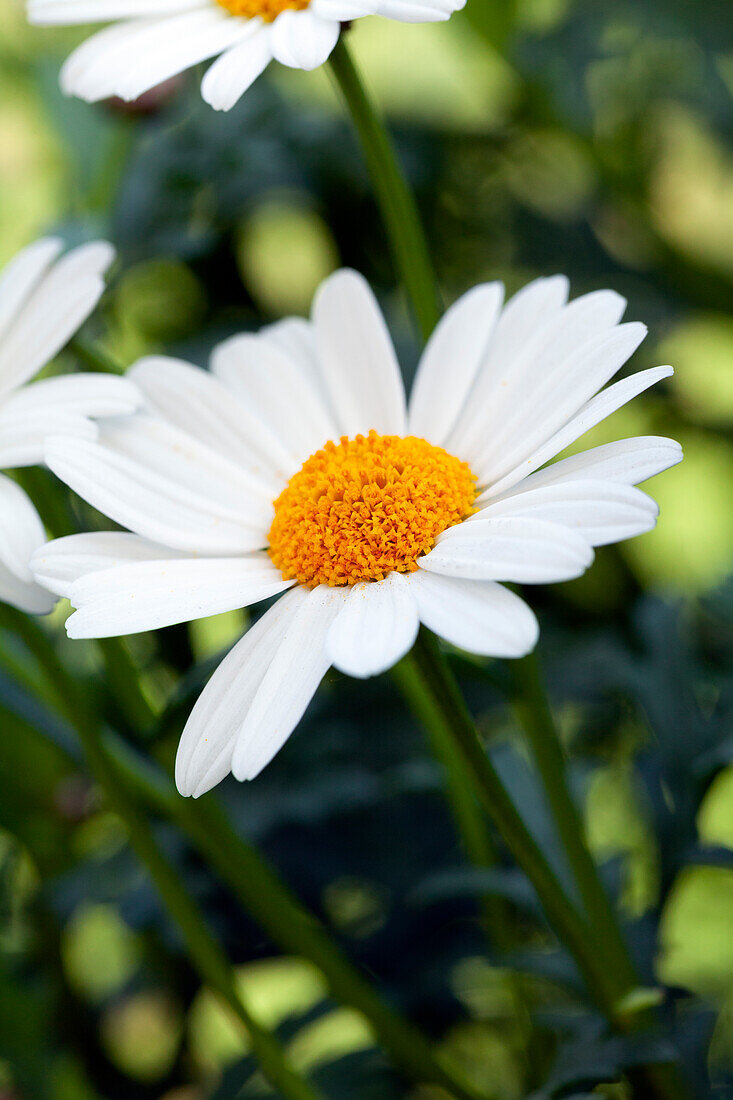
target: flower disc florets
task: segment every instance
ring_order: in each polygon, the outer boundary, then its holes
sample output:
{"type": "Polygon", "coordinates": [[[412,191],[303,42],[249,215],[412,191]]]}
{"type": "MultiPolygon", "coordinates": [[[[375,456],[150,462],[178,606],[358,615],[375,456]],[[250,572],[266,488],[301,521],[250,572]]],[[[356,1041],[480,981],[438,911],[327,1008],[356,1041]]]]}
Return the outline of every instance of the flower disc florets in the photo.
{"type": "Polygon", "coordinates": [[[476,491],[476,481],[469,466],[443,449],[416,437],[381,436],[372,430],[368,436],[342,437],[339,443],[330,442],[307,460],[275,502],[275,517],[269,535],[269,556],[287,579],[294,579],[309,587],[348,585],[367,580],[381,580],[391,572],[411,572],[417,568],[417,559],[431,550],[439,534],[472,514],[476,491]]]}
{"type": "Polygon", "coordinates": [[[273,22],[282,12],[290,10],[295,11],[305,10],[309,6],[310,0],[217,0],[218,3],[233,15],[249,18],[261,17],[265,22],[273,22]]]}

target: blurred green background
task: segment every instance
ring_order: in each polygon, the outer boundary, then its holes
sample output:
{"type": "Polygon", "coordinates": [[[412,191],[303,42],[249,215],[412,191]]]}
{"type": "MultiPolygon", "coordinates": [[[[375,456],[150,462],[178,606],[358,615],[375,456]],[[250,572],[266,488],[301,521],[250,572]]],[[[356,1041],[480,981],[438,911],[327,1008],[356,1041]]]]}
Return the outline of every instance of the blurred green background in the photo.
{"type": "MultiPolygon", "coordinates": [[[[541,648],[594,847],[624,910],[636,953],[648,979],[669,984],[668,1016],[699,1096],[733,1096],[733,666],[733,316],[733,19],[720,0],[468,0],[467,10],[444,25],[408,26],[367,18],[349,32],[353,51],[391,125],[424,216],[446,302],[480,280],[502,278],[511,292],[535,276],[565,271],[575,294],[610,285],[629,298],[628,319],[647,321],[650,331],[633,368],[672,363],[676,375],[580,441],[581,447],[632,434],[669,434],[684,444],[685,463],[653,481],[662,516],[656,531],[619,547],[602,549],[586,578],[527,595],[543,621],[541,648]]],[[[117,244],[119,261],[101,310],[85,333],[123,366],[154,349],[203,363],[218,338],[293,313],[306,313],[317,282],[343,262],[363,270],[381,295],[409,377],[418,353],[361,160],[327,76],[272,68],[232,113],[219,116],[199,101],[196,73],[174,81],[137,110],[65,100],[56,87],[60,61],[85,32],[27,27],[20,0],[0,0],[0,264],[42,232],[61,232],[71,242],[102,234],[117,244]]],[[[507,861],[496,887],[511,912],[509,944],[486,957],[472,880],[442,802],[440,775],[388,682],[353,684],[331,675],[292,742],[257,784],[224,789],[241,832],[261,844],[293,887],[395,1000],[463,1064],[488,1097],[569,1096],[595,1088],[611,1098],[622,1055],[598,1045],[594,1075],[571,1070],[600,1042],[572,972],[507,861]],[[520,983],[527,1015],[515,1012],[515,980],[520,983]]],[[[0,631],[0,1097],[222,1099],[263,1093],[236,1028],[198,983],[123,836],[68,746],[70,734],[35,680],[28,655],[0,631]]],[[[279,954],[169,826],[161,837],[211,918],[265,1022],[282,1029],[297,1063],[315,1069],[332,1097],[440,1096],[411,1090],[392,1073],[360,1018],[328,1001],[317,971],[279,954]]],[[[171,760],[186,709],[216,656],[243,628],[237,613],[128,642],[152,705],[165,716],[155,733],[122,732],[164,761],[171,760]]],[[[538,837],[552,854],[554,844],[518,735],[482,664],[454,656],[488,742],[538,837]]],[[[64,640],[62,607],[49,625],[58,646],[113,714],[92,648],[64,640]]],[[[59,366],[80,367],[68,353],[59,366]]]]}

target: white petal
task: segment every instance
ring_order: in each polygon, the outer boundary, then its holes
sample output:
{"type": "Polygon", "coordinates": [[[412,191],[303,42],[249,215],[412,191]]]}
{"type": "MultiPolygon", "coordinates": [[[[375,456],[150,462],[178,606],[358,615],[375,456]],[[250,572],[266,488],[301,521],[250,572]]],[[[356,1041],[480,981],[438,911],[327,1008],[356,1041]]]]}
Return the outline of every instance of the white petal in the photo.
{"type": "Polygon", "coordinates": [[[46,238],[37,241],[25,248],[12,259],[0,273],[0,339],[27,299],[63,248],[63,242],[56,238],[46,238]]]}
{"type": "Polygon", "coordinates": [[[326,647],[330,662],[345,674],[359,678],[375,676],[390,668],[411,649],[416,639],[419,623],[416,604],[405,577],[397,573],[391,573],[382,582],[365,582],[352,586],[343,606],[328,633],[326,647]]]}
{"type": "Polygon", "coordinates": [[[203,79],[201,89],[204,100],[217,110],[225,111],[231,109],[265,69],[272,59],[271,34],[269,28],[262,27],[259,21],[253,21],[252,34],[242,42],[224,52],[209,68],[203,79]]]}
{"type": "Polygon", "coordinates": [[[398,21],[412,23],[441,21],[446,20],[455,12],[463,9],[467,0],[379,0],[377,13],[385,17],[398,21]]]}
{"type": "Polygon", "coordinates": [[[55,598],[36,584],[30,566],[32,554],[45,542],[46,537],[42,523],[29,498],[17,484],[7,477],[0,475],[0,599],[28,612],[44,614],[49,612],[55,604],[55,598]]]}
{"type": "Polygon", "coordinates": [[[593,561],[593,552],[585,538],[559,525],[535,519],[513,517],[491,520],[481,524],[480,534],[473,525],[466,523],[450,529],[440,536],[436,547],[417,564],[425,570],[459,578],[478,580],[499,580],[518,583],[549,583],[567,580],[581,575],[593,561]]]}
{"type": "Polygon", "coordinates": [[[282,641],[309,595],[308,589],[296,588],[286,594],[253,625],[219,665],[197,702],[186,724],[178,749],[175,774],[177,787],[182,795],[198,797],[221,781],[230,771],[235,740],[254,697],[282,641]]]}
{"type": "Polygon", "coordinates": [[[61,82],[64,91],[90,101],[95,101],[115,95],[130,101],[163,81],[235,45],[252,32],[248,20],[231,17],[222,7],[208,5],[202,8],[156,19],[141,19],[115,25],[97,33],[72,54],[62,69],[61,82]]]}
{"type": "Polygon", "coordinates": [[[11,468],[39,464],[44,460],[46,440],[51,436],[61,434],[93,440],[97,438],[97,430],[88,418],[98,416],[115,416],[133,412],[140,404],[141,396],[130,383],[123,379],[99,374],[86,373],[54,378],[35,383],[16,392],[0,408],[0,467],[11,468]]]}
{"type": "Polygon", "coordinates": [[[459,299],[446,313],[428,342],[419,366],[410,398],[408,423],[409,433],[443,446],[466,401],[485,356],[501,310],[504,289],[501,283],[479,285],[459,299]]]}
{"type": "Polygon", "coordinates": [[[573,354],[557,360],[531,391],[516,395],[514,402],[504,409],[505,418],[501,426],[497,424],[481,450],[474,458],[472,466],[481,484],[486,485],[497,480],[549,439],[618,371],[644,339],[646,328],[637,322],[618,326],[585,343],[573,354]]]}
{"type": "Polygon", "coordinates": [[[664,366],[641,371],[608,387],[591,399],[575,416],[544,444],[503,477],[489,487],[478,499],[479,503],[499,496],[567,448],[585,433],[645,390],[673,373],[672,367],[664,366]]]}
{"type": "Polygon", "coordinates": [[[283,633],[277,649],[247,711],[235,745],[231,768],[235,777],[241,780],[252,779],[267,765],[289,737],[302,717],[330,663],[326,650],[326,639],[329,629],[345,599],[344,590],[321,586],[308,592],[283,633]]]}
{"type": "Polygon", "coordinates": [[[485,656],[512,658],[524,656],[534,648],[540,632],[535,615],[521,598],[504,587],[491,581],[462,580],[433,574],[420,569],[409,577],[410,588],[417,603],[420,620],[432,631],[452,644],[469,652],[485,656]]]}
{"type": "Polygon", "coordinates": [[[321,65],[327,60],[336,44],[340,31],[340,22],[323,18],[309,10],[298,11],[284,10],[275,20],[272,26],[271,44],[273,56],[282,64],[294,68],[312,70],[321,65]]]}
{"type": "Polygon", "coordinates": [[[28,0],[27,11],[29,22],[41,25],[66,25],[80,23],[106,22],[111,20],[179,13],[184,10],[207,6],[210,0],[28,0]]]}
{"type": "Polygon", "coordinates": [[[313,315],[319,359],[337,419],[339,435],[353,436],[374,430],[382,434],[405,435],[406,417],[404,389],[394,348],[382,314],[370,288],[361,276],[348,269],[334,274],[321,285],[314,302],[313,315]]]}
{"type": "Polygon", "coordinates": [[[663,437],[648,436],[631,438],[606,444],[556,462],[524,479],[520,484],[523,490],[573,480],[605,480],[627,485],[639,484],[680,462],[683,457],[682,447],[676,441],[663,437]]]}
{"type": "Polygon", "coordinates": [[[346,22],[361,17],[375,14],[378,6],[378,0],[311,0],[310,7],[314,13],[326,19],[330,19],[339,22],[346,22]]]}
{"type": "Polygon", "coordinates": [[[247,606],[283,592],[295,583],[284,579],[264,554],[252,557],[178,559],[135,562],[92,572],[73,583],[69,590],[70,603],[78,609],[67,621],[67,632],[70,638],[95,638],[126,635],[173,625],[247,606]]]}
{"type": "Polygon", "coordinates": [[[265,482],[274,499],[297,467],[287,448],[280,443],[278,437],[248,405],[211,373],[179,360],[161,356],[151,356],[141,360],[130,369],[128,376],[144,394],[150,408],[174,425],[236,464],[240,465],[265,482]]]}
{"type": "Polygon", "coordinates": [[[93,310],[104,289],[104,273],[114,257],[112,247],[104,242],[94,242],[76,249],[60,259],[37,284],[12,322],[7,327],[0,343],[0,393],[6,393],[30,379],[62,349],[93,310]]]}
{"type": "Polygon", "coordinates": [[[170,560],[179,556],[178,552],[127,532],[93,532],[58,538],[44,545],[35,552],[31,560],[31,567],[38,582],[59,596],[68,597],[71,586],[84,575],[100,570],[106,570],[132,562],[170,560]]]}
{"type": "Polygon", "coordinates": [[[304,371],[270,339],[258,335],[242,334],[218,344],[211,358],[212,369],[218,378],[242,400],[256,417],[261,420],[278,439],[293,460],[293,472],[313,453],[334,437],[336,429],[329,412],[304,371]]]}
{"type": "Polygon", "coordinates": [[[318,361],[314,327],[311,322],[305,319],[296,317],[288,317],[264,327],[260,332],[260,336],[276,344],[280,351],[287,355],[306,376],[326,407],[331,414],[330,398],[318,361]]]}
{"type": "Polygon", "coordinates": [[[489,504],[466,522],[477,534],[498,517],[519,516],[538,519],[568,527],[579,534],[592,546],[604,545],[642,534],[654,528],[659,511],[655,502],[643,492],[630,486],[607,481],[577,480],[572,479],[530,489],[521,484],[515,492],[489,504]]]}
{"type": "Polygon", "coordinates": [[[236,469],[194,440],[151,418],[136,416],[124,422],[107,422],[98,444],[80,439],[52,437],[46,445],[46,462],[53,472],[89,503],[111,519],[146,538],[180,550],[210,554],[232,554],[264,548],[271,519],[260,520],[261,504],[253,495],[243,472],[240,480],[236,469]]]}

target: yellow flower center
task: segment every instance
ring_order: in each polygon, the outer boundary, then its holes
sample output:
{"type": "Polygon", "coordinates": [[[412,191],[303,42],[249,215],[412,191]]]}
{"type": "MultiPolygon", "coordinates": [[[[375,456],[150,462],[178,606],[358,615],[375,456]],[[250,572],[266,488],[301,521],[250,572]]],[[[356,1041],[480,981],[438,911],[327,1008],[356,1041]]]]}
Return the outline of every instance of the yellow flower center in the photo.
{"type": "Polygon", "coordinates": [[[439,534],[472,514],[477,482],[468,465],[442,449],[416,437],[381,436],[372,430],[368,436],[342,437],[339,443],[329,442],[305,462],[275,502],[275,516],[269,535],[269,555],[286,579],[294,579],[306,586],[344,586],[367,580],[382,580],[389,572],[414,572],[417,559],[431,550],[439,534]]]}
{"type": "Polygon", "coordinates": [[[249,18],[260,17],[266,22],[273,22],[282,11],[293,10],[298,11],[306,9],[309,5],[310,0],[217,0],[218,3],[233,15],[249,18]]]}

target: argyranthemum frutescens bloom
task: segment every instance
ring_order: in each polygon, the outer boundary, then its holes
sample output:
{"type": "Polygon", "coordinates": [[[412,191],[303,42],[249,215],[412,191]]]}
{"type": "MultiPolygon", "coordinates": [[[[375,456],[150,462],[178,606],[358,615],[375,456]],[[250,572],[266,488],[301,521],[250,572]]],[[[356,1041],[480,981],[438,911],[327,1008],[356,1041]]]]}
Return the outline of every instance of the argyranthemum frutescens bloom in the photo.
{"type": "MultiPolygon", "coordinates": [[[[120,414],[134,410],[139,401],[135,390],[126,380],[89,374],[50,378],[25,386],[65,345],[94,308],[105,287],[103,276],[114,256],[111,246],[101,241],[83,246],[58,259],[64,245],[57,239],[41,239],[21,252],[0,274],[0,469],[15,469],[43,463],[45,436],[69,432],[81,438],[93,438],[96,429],[88,417],[120,414]]],[[[48,613],[57,600],[35,582],[29,563],[33,552],[45,542],[45,533],[37,511],[18,483],[0,473],[0,599],[27,612],[48,613]]]]}
{"type": "Polygon", "coordinates": [[[203,98],[216,109],[230,109],[273,59],[289,67],[310,70],[322,65],[333,51],[343,22],[369,15],[378,15],[402,22],[428,22],[444,20],[465,5],[465,0],[28,0],[28,18],[36,24],[57,25],[107,21],[113,24],[93,36],[71,55],[62,69],[61,80],[64,91],[93,102],[116,95],[130,101],[163,81],[209,58],[217,57],[203,79],[203,98]]]}
{"type": "Polygon", "coordinates": [[[671,371],[667,366],[643,371],[601,390],[643,340],[644,325],[618,324],[625,304],[617,294],[603,290],[567,303],[568,281],[560,276],[531,283],[503,308],[501,285],[474,288],[447,313],[424,353],[408,409],[395,352],[377,304],[362,277],[345,270],[329,278],[317,294],[311,322],[288,319],[256,335],[236,336],[214,350],[212,373],[160,356],[143,360],[130,373],[147,400],[147,412],[103,426],[99,440],[60,438],[48,444],[47,463],[80,495],[133,533],[77,535],[52,544],[35,557],[37,575],[79,609],[67,621],[72,638],[131,633],[242,607],[285,592],[240,640],[215,673],[191,714],[179,748],[176,773],[180,792],[200,796],[232,770],[239,779],[254,778],[288,739],[330,664],[358,678],[385,671],[411,648],[421,621],[447,641],[477,654],[517,658],[533,648],[538,630],[534,615],[520,597],[497,582],[556,582],[579,576],[592,562],[593,547],[646,532],[656,523],[657,506],[633,485],[680,461],[682,451],[674,441],[652,437],[623,440],[541,468],[587,430],[671,371]]]}

